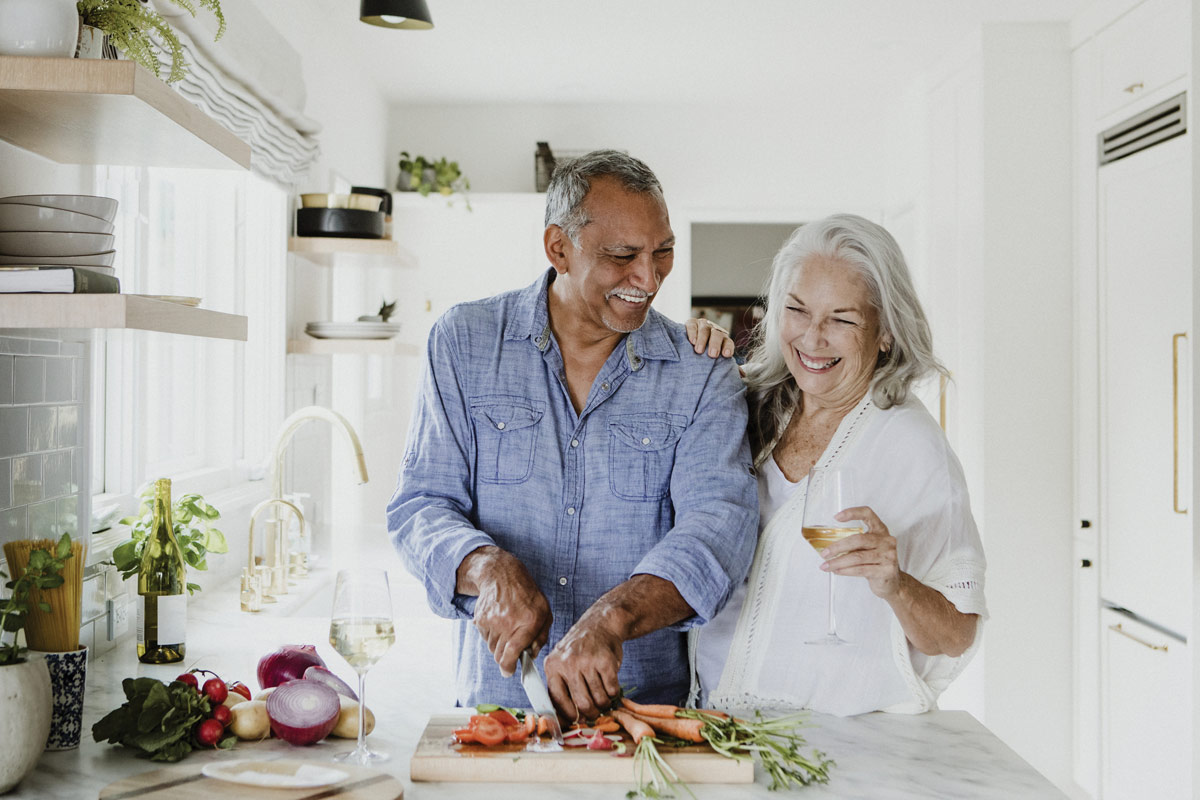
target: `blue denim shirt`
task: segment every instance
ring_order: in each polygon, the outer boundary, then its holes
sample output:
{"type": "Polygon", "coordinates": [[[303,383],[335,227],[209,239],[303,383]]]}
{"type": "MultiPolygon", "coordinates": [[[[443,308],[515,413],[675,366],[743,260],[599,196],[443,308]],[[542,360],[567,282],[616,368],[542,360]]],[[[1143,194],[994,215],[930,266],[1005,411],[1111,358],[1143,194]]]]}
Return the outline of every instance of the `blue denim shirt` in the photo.
{"type": "Polygon", "coordinates": [[[428,340],[426,368],[416,402],[397,490],[388,506],[388,533],[408,569],[424,582],[429,603],[436,614],[457,619],[455,697],[460,706],[487,702],[522,707],[529,704],[517,677],[504,678],[471,619],[475,598],[455,594],[457,567],[477,547],[495,544],[519,557],[550,603],[553,619],[548,645],[539,656],[539,662],[595,600],[636,573],[652,574],[672,582],[696,614],[677,625],[625,643],[619,681],[646,702],[681,702],[687,695],[689,680],[684,629],[711,619],[748,571],[756,540],[757,492],[745,433],[747,413],[743,387],[733,361],[694,354],[682,326],[651,310],[645,324],[616,347],[596,377],[582,413],[576,414],[567,391],[562,355],[548,324],[547,291],[553,269],[528,288],[453,307],[435,325],[428,340]]]}

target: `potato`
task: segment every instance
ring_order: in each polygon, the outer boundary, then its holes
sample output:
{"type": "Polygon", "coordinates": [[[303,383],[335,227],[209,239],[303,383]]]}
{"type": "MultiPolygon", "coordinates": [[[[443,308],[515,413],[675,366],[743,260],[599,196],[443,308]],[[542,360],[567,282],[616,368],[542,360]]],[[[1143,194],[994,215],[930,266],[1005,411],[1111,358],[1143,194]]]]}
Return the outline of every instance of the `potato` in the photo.
{"type": "Polygon", "coordinates": [[[247,702],[247,698],[237,692],[230,691],[226,699],[222,704],[232,709],[232,707],[243,702],[247,702]]]}
{"type": "Polygon", "coordinates": [[[230,709],[231,717],[229,728],[240,740],[261,740],[266,738],[271,734],[270,722],[266,709],[266,701],[257,700],[240,703],[230,709]]]}
{"type": "Polygon", "coordinates": [[[270,688],[264,689],[254,696],[253,699],[255,701],[265,701],[270,694],[275,690],[275,686],[270,688]]]}
{"type": "MultiPolygon", "coordinates": [[[[358,735],[358,727],[359,703],[348,697],[339,694],[341,709],[337,723],[330,735],[342,738],[356,739],[358,735]]],[[[370,734],[375,726],[375,716],[367,707],[365,722],[365,734],[370,734]]]]}

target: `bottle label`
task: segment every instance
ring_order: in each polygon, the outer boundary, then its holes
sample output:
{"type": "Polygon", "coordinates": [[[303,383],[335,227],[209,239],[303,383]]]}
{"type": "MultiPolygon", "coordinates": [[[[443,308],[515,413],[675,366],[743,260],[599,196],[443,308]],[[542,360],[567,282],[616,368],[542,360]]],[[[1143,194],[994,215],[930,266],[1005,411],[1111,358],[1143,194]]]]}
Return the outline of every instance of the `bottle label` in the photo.
{"type": "Polygon", "coordinates": [[[145,627],[145,597],[139,594],[136,604],[136,643],[143,646],[146,644],[145,627]]]}
{"type": "Polygon", "coordinates": [[[161,595],[157,597],[158,627],[157,643],[162,644],[177,644],[185,641],[187,608],[187,596],[185,592],[177,595],[161,595]]]}

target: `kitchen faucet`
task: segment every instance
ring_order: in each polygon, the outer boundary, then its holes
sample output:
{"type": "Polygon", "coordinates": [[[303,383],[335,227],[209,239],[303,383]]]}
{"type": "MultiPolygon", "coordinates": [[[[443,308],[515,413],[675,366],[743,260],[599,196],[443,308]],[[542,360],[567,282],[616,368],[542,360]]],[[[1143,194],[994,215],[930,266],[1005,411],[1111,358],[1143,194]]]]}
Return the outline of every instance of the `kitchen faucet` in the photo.
{"type": "MultiPolygon", "coordinates": [[[[313,419],[324,420],[344,433],[355,455],[359,485],[369,481],[360,440],[350,423],[340,414],[327,408],[315,405],[300,408],[285,419],[276,438],[274,449],[271,501],[283,501],[283,481],[284,459],[287,446],[297,430],[306,422],[313,419]]],[[[263,593],[275,596],[287,593],[287,579],[291,555],[279,510],[280,503],[267,503],[273,506],[264,560],[268,568],[269,584],[262,587],[263,593]]],[[[292,505],[294,512],[300,521],[301,534],[305,531],[302,513],[292,505]]]]}
{"type": "MultiPolygon", "coordinates": [[[[267,557],[264,561],[275,562],[277,566],[255,565],[255,527],[256,519],[260,511],[270,506],[281,506],[292,511],[298,520],[300,536],[303,540],[305,529],[305,521],[301,511],[297,506],[285,500],[277,498],[269,498],[258,504],[250,513],[248,541],[248,565],[243,571],[241,583],[241,611],[259,611],[263,602],[277,602],[277,587],[282,586],[285,594],[287,583],[287,565],[290,558],[285,554],[275,553],[273,558],[267,557]]],[[[274,547],[286,546],[287,540],[285,536],[274,536],[274,547]]],[[[278,524],[278,519],[273,520],[278,524]]]]}

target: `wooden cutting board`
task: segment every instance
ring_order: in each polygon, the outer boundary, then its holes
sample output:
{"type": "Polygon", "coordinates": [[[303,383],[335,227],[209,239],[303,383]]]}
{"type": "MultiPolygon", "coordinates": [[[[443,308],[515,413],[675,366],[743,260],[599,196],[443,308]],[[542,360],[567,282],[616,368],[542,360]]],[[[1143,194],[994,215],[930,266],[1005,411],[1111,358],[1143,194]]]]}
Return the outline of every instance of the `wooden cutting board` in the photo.
{"type": "MultiPolygon", "coordinates": [[[[611,752],[589,750],[583,747],[567,748],[560,752],[544,753],[525,751],[523,745],[500,745],[494,748],[456,743],[451,735],[454,729],[467,726],[468,714],[434,715],[427,724],[410,763],[410,778],[414,781],[566,783],[636,783],[632,758],[614,757],[611,752]]],[[[749,759],[739,761],[720,755],[706,745],[692,745],[681,748],[661,746],[659,752],[685,783],[752,783],[754,779],[753,763],[749,759]]],[[[632,741],[626,745],[632,753],[632,741]]]]}
{"type": "Polygon", "coordinates": [[[350,765],[329,765],[350,773],[350,778],[340,783],[325,787],[288,789],[249,786],[211,778],[201,775],[202,764],[193,762],[143,773],[110,784],[100,791],[99,800],[211,800],[215,797],[231,797],[240,800],[303,800],[317,797],[338,800],[400,800],[403,796],[403,784],[393,776],[373,768],[350,765]]]}

